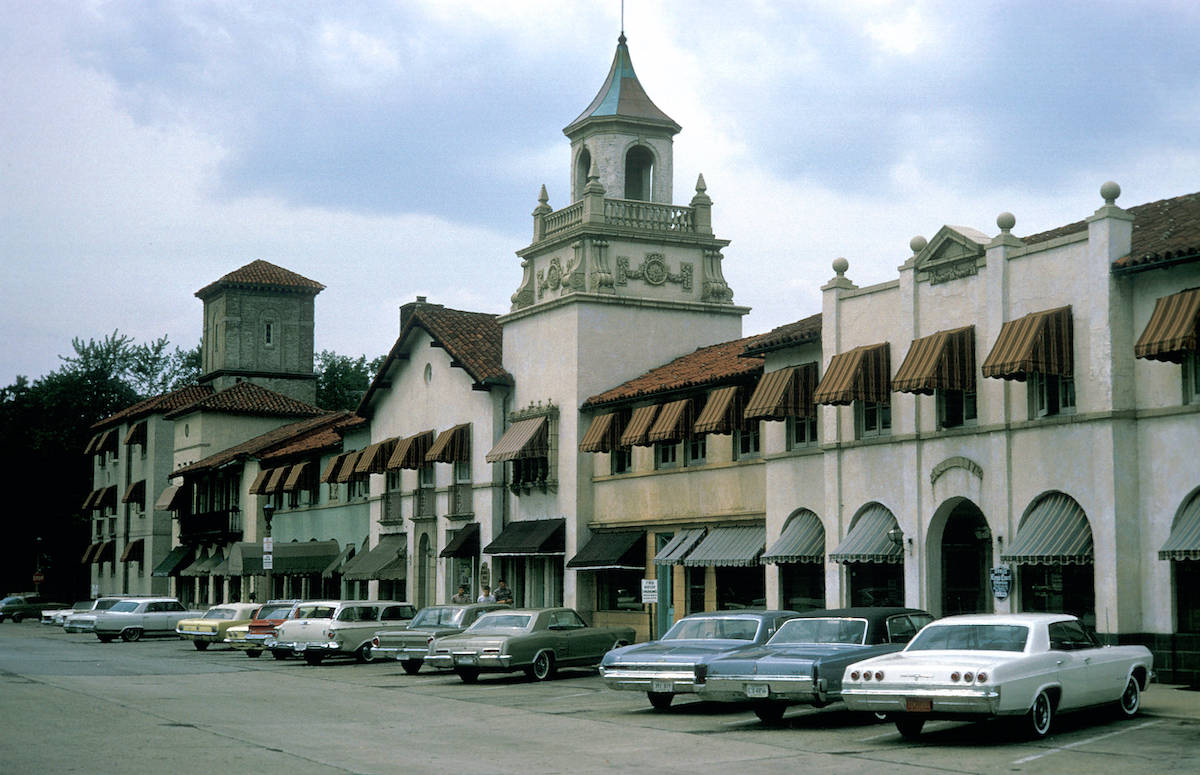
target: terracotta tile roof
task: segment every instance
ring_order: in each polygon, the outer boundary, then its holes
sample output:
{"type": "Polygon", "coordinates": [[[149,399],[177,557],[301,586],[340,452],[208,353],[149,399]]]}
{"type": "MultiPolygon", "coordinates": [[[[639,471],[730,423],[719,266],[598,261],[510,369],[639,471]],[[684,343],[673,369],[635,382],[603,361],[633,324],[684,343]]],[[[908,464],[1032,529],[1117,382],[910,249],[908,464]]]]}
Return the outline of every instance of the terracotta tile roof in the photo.
{"type": "Polygon", "coordinates": [[[341,448],[344,434],[348,431],[367,422],[365,418],[345,413],[345,419],[336,421],[333,425],[319,428],[302,433],[280,446],[274,447],[268,452],[257,455],[264,464],[275,464],[287,459],[300,457],[319,452],[341,448]]]}
{"type": "Polygon", "coordinates": [[[250,382],[240,382],[229,388],[213,393],[206,397],[168,413],[165,418],[173,419],[191,411],[206,411],[233,414],[248,414],[260,416],[303,417],[324,414],[325,410],[292,398],[250,382]]]}
{"type": "Polygon", "coordinates": [[[221,289],[233,287],[246,288],[261,288],[290,291],[314,296],[325,289],[324,285],[291,271],[262,260],[256,260],[227,274],[196,292],[195,296],[202,299],[212,295],[221,289]]]}
{"type": "Polygon", "coordinates": [[[701,348],[600,394],[587,398],[582,408],[591,408],[606,404],[632,400],[670,392],[728,382],[761,374],[763,369],[762,360],[740,357],[744,351],[769,334],[762,334],[701,348]]]}
{"type": "MultiPolygon", "coordinates": [[[[1113,262],[1113,270],[1130,270],[1136,267],[1147,267],[1176,260],[1200,259],[1200,192],[1130,207],[1127,211],[1135,217],[1131,239],[1131,253],[1113,262]]],[[[1083,231],[1087,228],[1087,221],[1078,221],[1058,228],[1021,238],[1025,243],[1032,244],[1083,231]]]]}
{"type": "Polygon", "coordinates": [[[188,405],[212,395],[214,389],[209,385],[192,385],[142,400],[103,419],[91,426],[94,431],[138,420],[152,414],[169,412],[188,405]]]}
{"type": "Polygon", "coordinates": [[[353,415],[346,412],[335,413],[331,412],[318,417],[313,417],[285,425],[173,471],[168,478],[172,478],[204,472],[241,459],[264,456],[305,437],[310,434],[334,427],[340,422],[344,422],[353,415]]]}
{"type": "Polygon", "coordinates": [[[503,367],[502,333],[496,314],[456,310],[435,304],[419,301],[411,305],[400,334],[360,404],[358,411],[364,414],[369,410],[369,404],[376,391],[381,388],[391,364],[403,354],[408,336],[416,327],[425,330],[475,382],[477,386],[486,387],[494,384],[513,385],[513,378],[503,367]]]}
{"type": "Polygon", "coordinates": [[[819,313],[773,329],[760,337],[753,345],[747,347],[743,356],[757,356],[767,352],[792,346],[814,342],[820,343],[822,315],[819,313]]]}

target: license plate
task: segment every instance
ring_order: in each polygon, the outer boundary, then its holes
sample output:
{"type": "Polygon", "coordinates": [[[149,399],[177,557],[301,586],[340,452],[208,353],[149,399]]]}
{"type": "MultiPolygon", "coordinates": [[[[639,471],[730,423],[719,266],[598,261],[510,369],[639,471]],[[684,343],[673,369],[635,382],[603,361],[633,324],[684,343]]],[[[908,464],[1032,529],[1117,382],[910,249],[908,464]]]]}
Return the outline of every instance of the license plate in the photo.
{"type": "Polygon", "coordinates": [[[748,698],[765,698],[769,697],[769,686],[766,684],[745,684],[745,693],[748,698]]]}
{"type": "Polygon", "coordinates": [[[299,644],[295,644],[293,648],[294,652],[302,652],[306,650],[306,644],[302,643],[297,643],[299,644]]]}
{"type": "Polygon", "coordinates": [[[657,693],[673,693],[674,689],[673,681],[660,679],[653,679],[651,682],[651,691],[657,693]]]}
{"type": "Polygon", "coordinates": [[[927,713],[932,711],[932,699],[906,698],[906,712],[912,712],[927,713]]]}
{"type": "Polygon", "coordinates": [[[468,665],[466,666],[474,665],[476,661],[475,657],[471,655],[454,656],[454,661],[456,665],[468,665]]]}

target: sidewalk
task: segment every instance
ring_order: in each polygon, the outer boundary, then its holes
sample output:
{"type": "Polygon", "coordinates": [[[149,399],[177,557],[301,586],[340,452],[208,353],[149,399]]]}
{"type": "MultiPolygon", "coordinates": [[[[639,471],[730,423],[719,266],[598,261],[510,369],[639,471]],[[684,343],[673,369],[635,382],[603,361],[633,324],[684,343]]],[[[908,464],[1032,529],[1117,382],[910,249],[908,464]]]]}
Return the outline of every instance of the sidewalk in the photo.
{"type": "Polygon", "coordinates": [[[1141,713],[1148,716],[1194,720],[1200,720],[1200,691],[1188,689],[1181,685],[1152,683],[1142,696],[1141,713]]]}

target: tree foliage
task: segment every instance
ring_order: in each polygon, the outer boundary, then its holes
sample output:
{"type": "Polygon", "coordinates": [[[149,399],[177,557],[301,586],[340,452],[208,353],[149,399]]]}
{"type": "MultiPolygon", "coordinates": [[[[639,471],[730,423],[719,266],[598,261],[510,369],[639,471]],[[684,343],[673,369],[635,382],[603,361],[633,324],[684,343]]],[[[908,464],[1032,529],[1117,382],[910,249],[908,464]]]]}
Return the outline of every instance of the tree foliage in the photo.
{"type": "Polygon", "coordinates": [[[315,358],[317,381],[316,402],[319,407],[331,410],[354,410],[362,399],[374,376],[384,361],[384,356],[380,356],[368,361],[365,355],[361,355],[356,358],[339,354],[329,350],[321,350],[315,358]]]}

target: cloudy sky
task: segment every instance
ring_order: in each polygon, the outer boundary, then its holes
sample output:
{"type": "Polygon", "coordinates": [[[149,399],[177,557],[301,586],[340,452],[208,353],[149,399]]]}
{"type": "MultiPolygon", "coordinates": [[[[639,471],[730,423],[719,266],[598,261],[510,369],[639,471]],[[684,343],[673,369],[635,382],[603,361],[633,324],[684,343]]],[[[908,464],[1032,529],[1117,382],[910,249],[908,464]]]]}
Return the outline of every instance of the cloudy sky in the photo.
{"type": "MultiPolygon", "coordinates": [[[[451,307],[504,313],[521,275],[515,251],[528,244],[538,188],[546,184],[552,208],[568,205],[569,144],[560,131],[591,101],[608,71],[620,26],[620,0],[564,2],[405,0],[389,2],[112,2],[0,0],[0,384],[53,370],[74,336],[98,337],[117,329],[142,341],[165,334],[184,347],[199,343],[201,315],[196,289],[255,258],[277,263],[329,286],[317,299],[317,347],[355,355],[385,353],[396,336],[399,305],[420,294],[451,307]]],[[[753,334],[819,311],[819,291],[838,255],[850,261],[849,278],[862,285],[893,279],[914,234],[931,236],[946,222],[996,233],[995,215],[1012,210],[1021,236],[1081,219],[1100,205],[1099,185],[1116,179],[1126,207],[1200,190],[1200,10],[1195,1],[971,2],[627,0],[624,24],[637,74],[656,104],[684,127],[675,144],[675,201],[687,203],[698,172],[706,177],[717,235],[732,241],[723,264],[737,303],[754,307],[743,328],[753,334]]]]}

